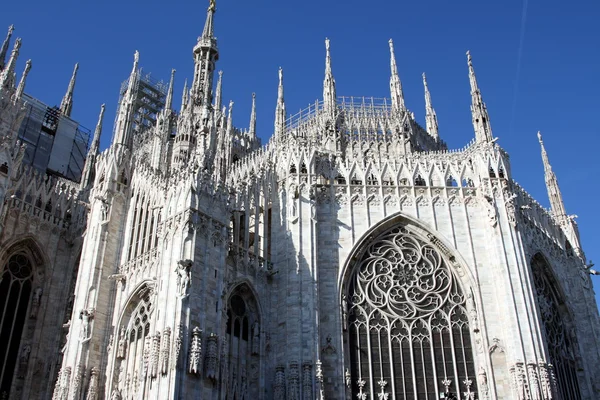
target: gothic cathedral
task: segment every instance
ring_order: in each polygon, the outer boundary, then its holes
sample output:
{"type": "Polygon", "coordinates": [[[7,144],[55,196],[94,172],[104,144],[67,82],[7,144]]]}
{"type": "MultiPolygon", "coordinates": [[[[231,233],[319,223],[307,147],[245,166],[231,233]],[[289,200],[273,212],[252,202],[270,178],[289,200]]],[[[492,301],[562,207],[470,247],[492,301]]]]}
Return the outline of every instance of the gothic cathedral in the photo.
{"type": "Polygon", "coordinates": [[[337,96],[328,39],[322,99],[293,117],[286,113],[281,69],[273,135],[265,145],[257,138],[255,105],[247,130],[232,125],[233,103],[222,105],[221,74],[215,75],[219,52],[214,34],[215,3],[211,0],[202,34],[193,49],[194,73],[190,88],[186,83],[179,112],[173,109],[173,72],[164,103],[153,124],[146,126],[138,119],[136,89],[141,79],[137,53],[119,107],[111,145],[100,153],[103,106],[79,182],[39,172],[23,162],[26,148],[17,136],[24,114],[23,90],[30,64],[17,84],[14,71],[21,41],[17,39],[9,56],[10,31],[0,53],[0,399],[160,399],[265,400],[360,399],[571,400],[600,398],[600,386],[594,374],[600,364],[600,321],[577,225],[567,213],[540,134],[540,143],[551,210],[546,210],[512,179],[508,154],[496,143],[470,54],[467,54],[475,137],[464,149],[450,150],[438,135],[438,124],[425,76],[426,127],[422,127],[406,107],[391,40],[390,100],[337,96]]]}

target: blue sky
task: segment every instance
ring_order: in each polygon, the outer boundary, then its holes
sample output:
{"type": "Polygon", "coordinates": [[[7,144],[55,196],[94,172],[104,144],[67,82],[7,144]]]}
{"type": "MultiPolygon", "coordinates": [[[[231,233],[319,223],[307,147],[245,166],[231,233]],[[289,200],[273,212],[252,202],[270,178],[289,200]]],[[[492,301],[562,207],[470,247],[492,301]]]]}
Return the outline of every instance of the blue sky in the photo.
{"type": "MultiPolygon", "coordinates": [[[[596,156],[600,143],[600,131],[597,118],[600,107],[600,24],[600,2],[580,0],[565,1],[551,0],[455,1],[360,1],[307,0],[300,2],[265,0],[259,2],[218,0],[215,29],[220,51],[219,69],[224,71],[224,103],[234,99],[234,123],[239,127],[248,126],[252,91],[257,93],[258,131],[262,139],[271,135],[277,92],[277,67],[284,68],[286,107],[291,114],[321,97],[324,66],[324,38],[331,38],[333,70],[339,95],[389,97],[389,56],[387,39],[394,38],[397,60],[408,106],[424,126],[424,104],[421,72],[426,72],[440,126],[440,134],[452,149],[464,146],[474,135],[471,123],[469,86],[465,52],[471,50],[481,90],[489,111],[494,135],[510,154],[513,177],[544,206],[548,203],[536,131],[541,130],[569,212],[577,215],[587,259],[600,260],[597,202],[599,161],[596,156]]],[[[3,4],[0,16],[0,36],[12,22],[16,27],[15,36],[24,38],[17,70],[21,73],[28,58],[34,63],[27,82],[27,92],[50,104],[60,104],[75,62],[80,63],[72,117],[93,130],[101,103],[107,104],[102,148],[110,142],[120,83],[130,74],[134,50],[140,50],[140,65],[158,79],[169,80],[171,67],[177,69],[175,104],[179,104],[184,79],[193,77],[192,47],[202,31],[208,1],[130,1],[75,2],[30,0],[3,4]]],[[[593,277],[596,287],[600,289],[600,277],[593,277]]]]}

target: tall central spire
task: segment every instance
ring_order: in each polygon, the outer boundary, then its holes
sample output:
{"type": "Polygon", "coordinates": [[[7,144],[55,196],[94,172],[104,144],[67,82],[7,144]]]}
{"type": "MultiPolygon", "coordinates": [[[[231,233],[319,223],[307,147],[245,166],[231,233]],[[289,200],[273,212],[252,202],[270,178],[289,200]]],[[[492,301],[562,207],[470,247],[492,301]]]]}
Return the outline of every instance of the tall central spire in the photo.
{"type": "Polygon", "coordinates": [[[333,114],[336,109],[336,93],[335,80],[333,76],[331,65],[330,41],[327,37],[325,40],[326,52],[326,60],[325,75],[323,87],[323,94],[324,108],[329,114],[333,114]]]}
{"type": "Polygon", "coordinates": [[[79,66],[78,63],[76,63],[69,83],[67,91],[61,102],[60,109],[63,115],[70,117],[72,109],[73,103],[73,96],[76,79],[77,74],[79,66]]]}
{"type": "Polygon", "coordinates": [[[393,40],[389,38],[390,58],[390,66],[391,70],[390,85],[390,90],[392,102],[392,106],[395,111],[402,111],[406,110],[402,86],[398,73],[396,61],[394,51],[393,40]]]}
{"type": "Polygon", "coordinates": [[[484,142],[493,140],[490,121],[486,106],[483,100],[476,78],[471,56],[469,51],[467,51],[467,55],[469,71],[469,77],[471,89],[472,105],[471,103],[472,120],[475,132],[475,137],[478,142],[484,142]]]}
{"type": "Polygon", "coordinates": [[[201,105],[208,107],[212,101],[212,88],[215,64],[219,56],[216,39],[214,36],[214,15],[216,11],[216,0],[210,0],[205,24],[202,35],[198,39],[198,43],[194,46],[193,51],[195,65],[194,78],[192,85],[191,98],[192,104],[201,105]]]}

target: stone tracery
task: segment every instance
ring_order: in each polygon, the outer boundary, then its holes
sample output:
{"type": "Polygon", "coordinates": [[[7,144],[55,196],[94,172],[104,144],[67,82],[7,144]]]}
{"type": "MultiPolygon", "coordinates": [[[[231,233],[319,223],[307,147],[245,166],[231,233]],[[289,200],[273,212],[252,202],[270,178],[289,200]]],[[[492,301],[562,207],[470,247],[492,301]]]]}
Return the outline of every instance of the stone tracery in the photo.
{"type": "Polygon", "coordinates": [[[467,391],[476,391],[474,368],[466,300],[454,274],[448,267],[444,258],[430,243],[402,226],[396,226],[369,240],[352,273],[346,291],[349,301],[349,336],[352,396],[390,396],[396,398],[430,397],[435,398],[442,392],[442,381],[450,381],[449,387],[456,393],[467,391]],[[471,380],[467,388],[463,382],[471,380]]]}

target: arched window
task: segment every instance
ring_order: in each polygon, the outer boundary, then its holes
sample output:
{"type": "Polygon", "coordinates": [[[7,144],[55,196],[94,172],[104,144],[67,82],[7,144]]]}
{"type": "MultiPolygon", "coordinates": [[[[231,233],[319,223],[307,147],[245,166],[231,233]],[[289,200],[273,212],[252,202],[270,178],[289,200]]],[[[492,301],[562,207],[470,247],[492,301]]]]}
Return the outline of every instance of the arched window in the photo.
{"type": "Polygon", "coordinates": [[[576,359],[578,353],[576,339],[574,332],[565,326],[565,313],[564,301],[553,278],[550,276],[551,270],[545,259],[538,253],[533,257],[531,264],[538,305],[549,354],[550,360],[556,379],[556,385],[562,400],[576,400],[581,399],[577,376],[576,359]]]}
{"type": "Polygon", "coordinates": [[[247,285],[243,284],[233,292],[228,301],[225,338],[226,342],[224,349],[223,360],[221,399],[230,400],[247,400],[259,397],[259,376],[258,372],[260,368],[259,362],[261,354],[261,328],[256,301],[247,285]]]}
{"type": "Polygon", "coordinates": [[[467,299],[460,289],[457,279],[440,254],[428,241],[400,226],[396,226],[380,234],[366,245],[354,264],[343,292],[343,318],[348,337],[348,348],[352,398],[367,399],[383,398],[396,399],[437,399],[445,392],[460,394],[467,392],[477,393],[474,363],[466,305],[467,299]]]}
{"type": "MultiPolygon", "coordinates": [[[[26,320],[28,307],[32,291],[33,271],[32,263],[28,255],[24,252],[17,252],[11,256],[1,270],[0,283],[0,398],[9,398],[13,376],[17,368],[17,363],[21,346],[20,342],[26,320]]],[[[28,361],[31,348],[21,350],[20,362],[28,361]]]]}
{"type": "Polygon", "coordinates": [[[149,361],[149,357],[153,343],[150,334],[151,323],[154,306],[151,301],[152,296],[151,291],[145,291],[131,315],[127,324],[122,327],[119,336],[117,355],[118,363],[118,375],[117,386],[123,398],[143,398],[146,387],[146,382],[150,380],[149,361]]]}

